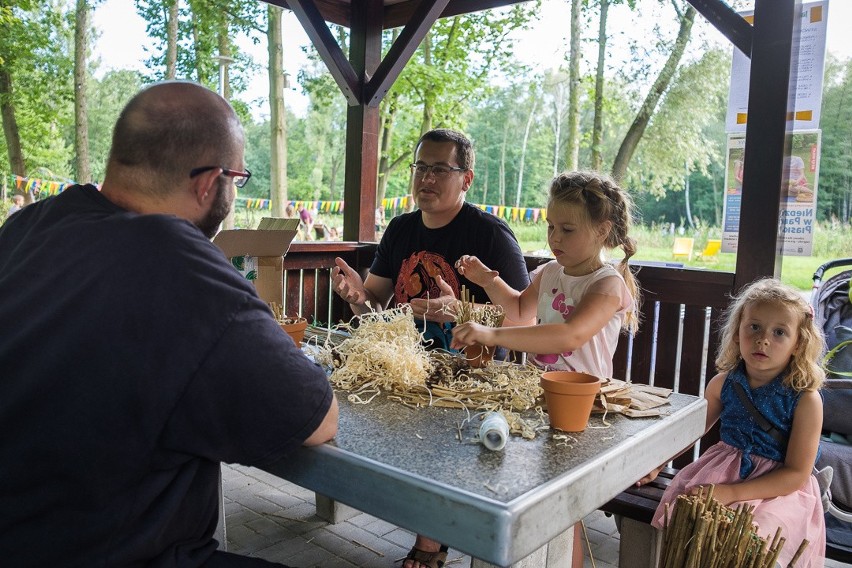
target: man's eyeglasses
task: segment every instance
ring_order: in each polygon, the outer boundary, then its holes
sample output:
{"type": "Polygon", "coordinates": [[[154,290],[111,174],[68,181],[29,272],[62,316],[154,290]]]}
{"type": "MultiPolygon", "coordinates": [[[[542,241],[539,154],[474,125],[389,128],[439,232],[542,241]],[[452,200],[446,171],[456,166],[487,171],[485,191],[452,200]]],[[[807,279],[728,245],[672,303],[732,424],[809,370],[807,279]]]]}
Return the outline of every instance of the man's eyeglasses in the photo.
{"type": "Polygon", "coordinates": [[[243,172],[228,169],[217,166],[205,166],[207,167],[202,167],[191,170],[189,176],[191,178],[210,170],[221,169],[222,171],[221,175],[232,177],[234,180],[234,184],[239,188],[245,187],[252,175],[249,170],[241,171],[243,172]]]}
{"type": "Polygon", "coordinates": [[[453,172],[463,172],[467,171],[467,168],[459,167],[453,167],[440,165],[410,164],[409,168],[415,177],[421,178],[426,176],[430,171],[437,178],[442,178],[453,172]]]}

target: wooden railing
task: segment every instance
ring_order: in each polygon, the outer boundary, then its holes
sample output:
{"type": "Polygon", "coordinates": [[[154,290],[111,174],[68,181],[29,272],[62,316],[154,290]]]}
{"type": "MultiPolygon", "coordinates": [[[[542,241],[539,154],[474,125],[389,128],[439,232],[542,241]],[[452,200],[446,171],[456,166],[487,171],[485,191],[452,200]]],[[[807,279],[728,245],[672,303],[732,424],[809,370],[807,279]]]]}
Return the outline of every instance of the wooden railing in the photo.
{"type": "MultiPolygon", "coordinates": [[[[614,378],[666,387],[683,394],[702,395],[705,381],[714,374],[714,361],[718,343],[721,311],[727,306],[734,284],[734,273],[662,266],[638,262],[630,265],[635,273],[643,295],[641,325],[635,335],[622,335],[614,360],[614,378]]],[[[284,260],[285,282],[285,308],[288,314],[298,313],[316,325],[329,326],[351,319],[352,313],[347,304],[331,291],[330,274],[336,257],[340,257],[365,276],[375,254],[376,243],[325,243],[294,243],[284,260]]],[[[526,257],[527,265],[530,270],[550,259],[538,257],[526,257]]],[[[702,440],[701,447],[707,447],[718,439],[717,432],[711,432],[702,440]]],[[[674,463],[679,467],[690,462],[694,457],[686,453],[674,463]]]]}

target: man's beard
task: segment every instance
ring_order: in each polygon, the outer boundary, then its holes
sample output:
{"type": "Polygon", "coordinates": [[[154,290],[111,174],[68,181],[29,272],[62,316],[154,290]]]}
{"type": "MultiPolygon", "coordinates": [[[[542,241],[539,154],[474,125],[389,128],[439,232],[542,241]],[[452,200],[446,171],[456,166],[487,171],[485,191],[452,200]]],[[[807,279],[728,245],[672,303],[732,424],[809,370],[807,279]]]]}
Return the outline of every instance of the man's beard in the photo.
{"type": "Polygon", "coordinates": [[[204,234],[208,239],[212,239],[216,234],[222,222],[227,216],[230,211],[232,203],[227,200],[228,188],[228,184],[232,183],[231,179],[222,176],[219,181],[216,195],[213,203],[207,215],[200,221],[196,225],[204,234]]]}

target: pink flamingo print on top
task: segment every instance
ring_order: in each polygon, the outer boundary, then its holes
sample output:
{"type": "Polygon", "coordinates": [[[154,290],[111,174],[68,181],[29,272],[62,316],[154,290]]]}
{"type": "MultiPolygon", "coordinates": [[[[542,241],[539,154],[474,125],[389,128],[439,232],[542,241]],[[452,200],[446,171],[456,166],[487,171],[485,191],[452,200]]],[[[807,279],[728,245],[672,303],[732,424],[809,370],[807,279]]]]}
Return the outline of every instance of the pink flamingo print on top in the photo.
{"type": "MultiPolygon", "coordinates": [[[[551,293],[555,294],[553,301],[551,305],[553,309],[561,314],[564,320],[566,320],[574,309],[574,305],[569,305],[565,303],[566,298],[565,294],[561,292],[557,294],[558,289],[554,288],[551,293]]],[[[544,364],[548,365],[557,363],[560,355],[558,354],[539,354],[535,356],[536,360],[544,364]]],[[[561,354],[561,356],[566,358],[571,356],[572,352],[568,351],[561,354]]]]}

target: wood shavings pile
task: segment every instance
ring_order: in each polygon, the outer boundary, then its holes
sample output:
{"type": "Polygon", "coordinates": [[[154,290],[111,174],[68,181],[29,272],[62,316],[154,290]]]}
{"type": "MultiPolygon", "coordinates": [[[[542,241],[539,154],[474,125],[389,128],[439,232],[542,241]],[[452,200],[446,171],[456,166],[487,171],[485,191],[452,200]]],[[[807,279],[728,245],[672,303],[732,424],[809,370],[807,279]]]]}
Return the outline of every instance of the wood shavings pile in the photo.
{"type": "Polygon", "coordinates": [[[672,393],[671,389],[607,378],[603,380],[599,394],[592,409],[592,413],[617,413],[632,417],[645,417],[662,416],[667,414],[665,406],[669,404],[668,396],[672,393]]]}
{"type": "Polygon", "coordinates": [[[333,369],[329,379],[333,386],[349,393],[349,399],[354,402],[369,402],[364,398],[374,396],[383,391],[407,391],[416,388],[426,391],[426,381],[432,370],[429,354],[421,344],[421,337],[415,326],[412,311],[405,307],[360,315],[358,328],[345,324],[340,327],[352,333],[350,337],[334,346],[328,342],[317,354],[317,362],[333,369]]]}
{"type": "Polygon", "coordinates": [[[350,337],[335,343],[326,339],[325,345],[318,345],[316,361],[332,369],[329,379],[333,386],[348,393],[348,401],[366,404],[383,391],[389,398],[410,406],[436,406],[465,408],[477,411],[503,410],[509,424],[511,433],[531,439],[535,437],[535,430],[546,424],[543,412],[537,407],[537,419],[529,420],[521,417],[519,413],[534,408],[542,391],[539,385],[541,370],[535,367],[492,362],[482,368],[470,369],[463,357],[440,351],[428,351],[423,347],[421,335],[416,329],[412,312],[406,305],[399,308],[361,315],[357,326],[346,324],[341,327],[350,333],[350,337]]]}
{"type": "MultiPolygon", "coordinates": [[[[695,496],[679,495],[672,515],[667,502],[665,509],[662,555],[659,568],[774,568],[785,542],[780,526],[771,541],[757,535],[757,526],[752,523],[754,508],[743,503],[734,510],[721,504],[713,498],[713,485],[709,489],[701,488],[695,496]]],[[[794,566],[809,543],[804,539],[788,566],[794,566]]]]}

